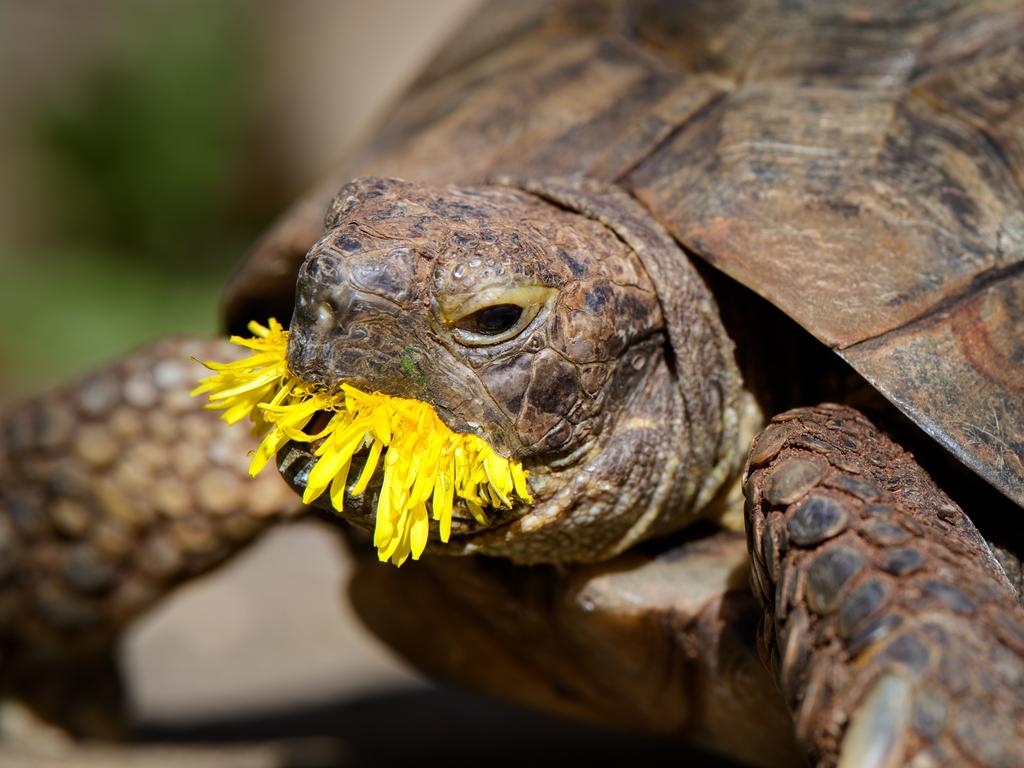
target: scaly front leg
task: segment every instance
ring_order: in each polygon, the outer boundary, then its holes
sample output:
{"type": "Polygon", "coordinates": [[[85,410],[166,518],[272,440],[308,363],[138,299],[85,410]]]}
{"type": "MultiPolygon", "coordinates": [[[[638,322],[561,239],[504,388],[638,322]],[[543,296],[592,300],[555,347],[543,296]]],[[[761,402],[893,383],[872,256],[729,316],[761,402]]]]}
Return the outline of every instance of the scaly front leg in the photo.
{"type": "Polygon", "coordinates": [[[776,418],[753,445],[746,483],[749,547],[754,560],[753,585],[764,606],[763,642],[795,717],[797,736],[819,764],[846,766],[1015,766],[1024,761],[1024,615],[1012,586],[974,525],[909,456],[852,409],[827,406],[791,411],[776,418]]]}
{"type": "Polygon", "coordinates": [[[247,452],[256,445],[245,429],[227,429],[189,393],[204,370],[190,359],[229,359],[240,353],[225,340],[159,342],[56,392],[10,408],[0,423],[0,681],[3,695],[22,699],[40,714],[78,733],[110,735],[117,721],[97,703],[115,704],[119,692],[109,653],[120,628],[180,582],[207,571],[241,548],[265,527],[300,511],[298,500],[274,472],[253,480],[247,475],[247,452]]]}

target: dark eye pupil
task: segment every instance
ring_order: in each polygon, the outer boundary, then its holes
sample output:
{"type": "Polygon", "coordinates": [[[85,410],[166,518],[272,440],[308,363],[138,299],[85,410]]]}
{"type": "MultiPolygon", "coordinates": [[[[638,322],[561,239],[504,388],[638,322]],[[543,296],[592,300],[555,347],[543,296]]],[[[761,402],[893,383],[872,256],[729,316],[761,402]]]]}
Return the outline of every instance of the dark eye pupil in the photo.
{"type": "Polygon", "coordinates": [[[516,325],[520,318],[523,310],[520,306],[512,304],[503,304],[485,308],[466,318],[471,321],[469,330],[488,335],[496,335],[504,332],[516,325]]]}

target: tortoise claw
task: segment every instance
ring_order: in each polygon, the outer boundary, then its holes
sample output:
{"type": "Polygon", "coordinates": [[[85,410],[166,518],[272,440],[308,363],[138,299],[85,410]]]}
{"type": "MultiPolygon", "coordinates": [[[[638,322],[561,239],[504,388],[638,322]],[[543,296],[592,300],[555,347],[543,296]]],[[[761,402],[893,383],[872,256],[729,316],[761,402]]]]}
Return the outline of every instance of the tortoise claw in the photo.
{"type": "Polygon", "coordinates": [[[910,718],[912,698],[911,684],[906,678],[895,674],[887,674],[878,679],[867,696],[860,710],[854,713],[839,750],[838,768],[882,768],[901,765],[910,718]]]}

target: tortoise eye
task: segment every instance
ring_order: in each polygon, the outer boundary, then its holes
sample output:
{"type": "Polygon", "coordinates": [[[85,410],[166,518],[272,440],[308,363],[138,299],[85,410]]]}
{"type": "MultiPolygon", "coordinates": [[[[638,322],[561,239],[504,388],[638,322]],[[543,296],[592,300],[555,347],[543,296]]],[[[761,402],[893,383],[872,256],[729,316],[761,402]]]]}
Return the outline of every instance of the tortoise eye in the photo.
{"type": "Polygon", "coordinates": [[[481,309],[461,319],[456,323],[456,327],[470,333],[488,336],[497,336],[513,328],[519,321],[523,313],[523,308],[514,304],[500,304],[481,309]]]}
{"type": "Polygon", "coordinates": [[[459,296],[441,297],[438,308],[442,320],[450,329],[454,340],[468,347],[493,346],[512,339],[528,328],[541,311],[556,296],[556,289],[544,286],[527,285],[510,287],[498,286],[459,296]]]}

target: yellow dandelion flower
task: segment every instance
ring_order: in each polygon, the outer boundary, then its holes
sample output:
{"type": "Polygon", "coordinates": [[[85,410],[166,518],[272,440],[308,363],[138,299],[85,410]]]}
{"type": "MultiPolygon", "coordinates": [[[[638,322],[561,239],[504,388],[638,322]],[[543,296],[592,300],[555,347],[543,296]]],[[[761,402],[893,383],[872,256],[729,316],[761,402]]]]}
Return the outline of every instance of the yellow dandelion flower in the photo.
{"type": "Polygon", "coordinates": [[[320,442],[313,454],[318,458],[309,472],[303,502],[308,504],[327,491],[333,508],[342,512],[346,487],[352,496],[362,495],[379,468],[383,473],[373,538],[380,560],[400,565],[410,556],[417,560],[427,544],[430,518],[438,522],[440,541],[449,541],[455,499],[460,497],[476,520],[486,524],[485,508],[510,508],[515,498],[532,503],[521,463],[503,457],[477,435],[455,433],[443,423],[429,403],[362,391],[343,383],[335,393],[318,392],[289,373],[286,362],[287,332],[274,318],[266,326],[251,321],[252,338],[232,337],[231,342],[252,350],[255,354],[233,363],[204,363],[214,374],[202,380],[191,395],[209,393],[209,409],[224,410],[223,419],[232,424],[248,416],[262,440],[254,453],[248,470],[254,477],[287,441],[320,442]],[[362,448],[369,448],[360,474],[348,488],[352,457],[362,448]],[[311,434],[305,430],[315,414],[326,411],[333,414],[325,428],[311,434]]]}

